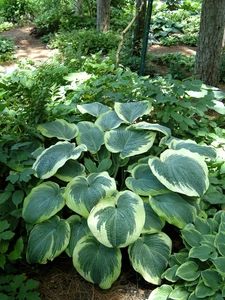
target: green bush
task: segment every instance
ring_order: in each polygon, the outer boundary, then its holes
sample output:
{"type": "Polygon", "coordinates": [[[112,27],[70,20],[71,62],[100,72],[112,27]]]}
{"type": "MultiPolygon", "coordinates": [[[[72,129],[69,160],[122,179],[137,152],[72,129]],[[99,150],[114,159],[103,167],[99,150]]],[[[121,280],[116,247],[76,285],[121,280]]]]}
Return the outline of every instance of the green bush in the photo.
{"type": "Polygon", "coordinates": [[[34,6],[32,4],[30,0],[4,0],[2,9],[4,18],[4,20],[10,22],[14,23],[18,23],[22,21],[27,21],[32,19],[34,10],[34,6]]]}
{"type": "Polygon", "coordinates": [[[13,60],[13,57],[15,49],[15,45],[12,39],[10,38],[4,37],[0,37],[0,62],[4,62],[13,60]]]}

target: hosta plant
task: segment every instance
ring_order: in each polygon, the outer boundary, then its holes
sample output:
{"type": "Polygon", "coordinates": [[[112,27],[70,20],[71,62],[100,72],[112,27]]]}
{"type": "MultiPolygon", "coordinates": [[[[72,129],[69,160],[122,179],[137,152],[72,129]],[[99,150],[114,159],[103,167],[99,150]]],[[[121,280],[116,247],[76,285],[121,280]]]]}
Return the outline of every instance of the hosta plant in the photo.
{"type": "Polygon", "coordinates": [[[206,146],[201,146],[190,140],[185,141],[172,137],[168,127],[142,121],[142,117],[151,113],[151,105],[149,101],[139,102],[115,103],[114,108],[98,103],[85,104],[76,106],[81,114],[89,114],[89,120],[71,124],[62,119],[57,119],[47,124],[38,124],[38,129],[46,139],[47,147],[33,152],[36,158],[33,167],[36,177],[40,178],[39,184],[32,189],[25,199],[22,214],[25,221],[33,226],[29,234],[27,250],[27,259],[29,263],[44,263],[55,258],[64,251],[71,257],[75,268],[86,280],[97,284],[104,289],[108,289],[121,273],[121,248],[126,248],[133,268],[147,281],[157,285],[161,284],[161,276],[167,266],[171,252],[172,242],[169,236],[162,231],[167,222],[181,229],[193,221],[201,211],[201,198],[209,187],[207,164],[204,160],[216,157],[213,148],[206,146]]]}
{"type": "Polygon", "coordinates": [[[170,258],[169,267],[164,273],[162,277],[175,284],[167,285],[165,284],[153,291],[148,300],[160,299],[162,300],[171,299],[186,300],[184,299],[194,300],[198,299],[221,300],[225,298],[225,246],[224,242],[225,238],[225,211],[221,210],[216,213],[213,218],[204,219],[199,217],[196,218],[194,223],[187,224],[181,231],[182,238],[186,247],[178,252],[173,254],[170,258]]]}

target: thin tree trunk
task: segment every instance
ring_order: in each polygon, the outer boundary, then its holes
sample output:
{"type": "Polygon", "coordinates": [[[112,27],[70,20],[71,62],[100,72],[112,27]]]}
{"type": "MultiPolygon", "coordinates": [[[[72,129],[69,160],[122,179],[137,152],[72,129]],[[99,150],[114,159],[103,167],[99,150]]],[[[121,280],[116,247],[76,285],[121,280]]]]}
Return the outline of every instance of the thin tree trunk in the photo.
{"type": "Polygon", "coordinates": [[[105,32],[109,30],[110,26],[110,0],[97,0],[97,30],[99,30],[105,32]]]}
{"type": "Polygon", "coordinates": [[[217,86],[219,78],[219,71],[221,51],[224,31],[225,23],[225,0],[203,0],[202,6],[200,27],[195,64],[195,74],[205,83],[213,86],[217,86]]]}
{"type": "Polygon", "coordinates": [[[146,10],[146,6],[147,0],[136,0],[136,11],[137,13],[140,9],[141,6],[142,8],[139,14],[138,15],[135,23],[136,23],[134,31],[133,48],[133,54],[137,56],[140,56],[142,46],[142,42],[144,34],[145,22],[146,10]]]}

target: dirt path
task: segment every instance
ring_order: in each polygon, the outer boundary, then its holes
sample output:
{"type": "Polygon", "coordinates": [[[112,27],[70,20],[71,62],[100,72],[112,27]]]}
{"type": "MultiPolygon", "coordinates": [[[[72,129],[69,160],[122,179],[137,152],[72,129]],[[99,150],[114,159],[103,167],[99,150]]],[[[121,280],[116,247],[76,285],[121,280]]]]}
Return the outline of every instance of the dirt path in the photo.
{"type": "MultiPolygon", "coordinates": [[[[35,38],[34,36],[30,34],[31,32],[32,26],[27,26],[29,27],[14,28],[4,32],[0,33],[0,36],[4,36],[13,39],[14,42],[17,48],[16,50],[15,57],[16,60],[31,59],[36,62],[41,62],[48,59],[51,55],[52,56],[54,51],[47,48],[45,44],[42,43],[40,39],[35,38]]],[[[15,63],[4,63],[0,65],[7,68],[17,66],[17,64],[15,63]]]]}

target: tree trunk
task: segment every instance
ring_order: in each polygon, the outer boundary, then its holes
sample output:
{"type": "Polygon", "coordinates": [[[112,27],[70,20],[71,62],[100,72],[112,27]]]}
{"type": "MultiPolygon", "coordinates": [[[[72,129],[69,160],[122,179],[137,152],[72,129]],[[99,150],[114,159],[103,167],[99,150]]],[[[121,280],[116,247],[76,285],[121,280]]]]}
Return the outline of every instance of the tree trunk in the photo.
{"type": "Polygon", "coordinates": [[[205,83],[213,86],[217,86],[219,78],[219,74],[220,60],[222,45],[225,23],[225,0],[203,0],[202,6],[200,26],[200,30],[199,34],[195,64],[195,74],[205,83]]]}
{"type": "Polygon", "coordinates": [[[146,6],[147,0],[136,0],[136,11],[137,17],[134,31],[133,48],[133,54],[137,56],[140,56],[142,46],[142,42],[144,34],[145,22],[146,10],[146,6]],[[139,14],[138,13],[139,9],[140,11],[141,6],[142,6],[142,8],[139,14]],[[142,5],[143,4],[143,6],[142,5]]]}
{"type": "Polygon", "coordinates": [[[110,0],[97,0],[97,30],[99,30],[105,32],[109,30],[110,26],[110,0]]]}
{"type": "Polygon", "coordinates": [[[75,15],[79,15],[83,14],[82,5],[82,0],[75,0],[75,15]]]}

